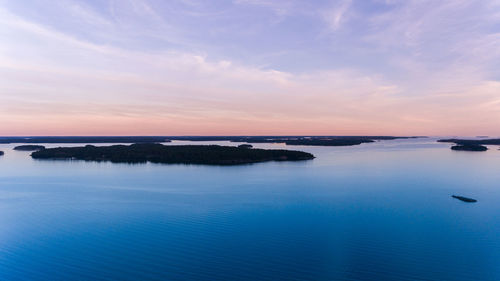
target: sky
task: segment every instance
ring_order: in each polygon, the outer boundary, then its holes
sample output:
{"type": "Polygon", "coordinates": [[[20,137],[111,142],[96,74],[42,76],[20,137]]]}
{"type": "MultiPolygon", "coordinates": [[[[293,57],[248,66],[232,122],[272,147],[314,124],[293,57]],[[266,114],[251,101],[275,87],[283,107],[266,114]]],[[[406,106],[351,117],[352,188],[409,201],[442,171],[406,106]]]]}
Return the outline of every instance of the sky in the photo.
{"type": "Polygon", "coordinates": [[[316,1],[244,0],[211,1],[195,0],[0,0],[0,136],[67,135],[411,135],[470,136],[481,135],[500,136],[500,0],[320,0],[316,1]]]}

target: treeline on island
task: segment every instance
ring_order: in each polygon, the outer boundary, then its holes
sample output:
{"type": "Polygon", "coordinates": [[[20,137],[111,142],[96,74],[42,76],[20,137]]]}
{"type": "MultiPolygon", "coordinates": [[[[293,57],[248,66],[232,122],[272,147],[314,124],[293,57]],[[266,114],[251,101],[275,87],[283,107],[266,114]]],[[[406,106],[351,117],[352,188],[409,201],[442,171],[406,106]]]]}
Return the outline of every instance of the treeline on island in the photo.
{"type": "Polygon", "coordinates": [[[23,151],[33,151],[45,149],[45,146],[39,145],[22,145],[14,147],[14,150],[23,151]]]}
{"type": "Polygon", "coordinates": [[[130,145],[96,146],[88,145],[81,147],[66,147],[52,148],[36,151],[30,155],[35,159],[69,159],[93,161],[108,161],[116,163],[143,163],[148,162],[157,163],[180,164],[232,165],[272,161],[296,161],[314,159],[313,155],[309,153],[300,151],[282,150],[253,149],[244,147],[221,146],[215,145],[182,145],[142,144],[133,144],[130,145]]]}
{"type": "Polygon", "coordinates": [[[437,141],[439,142],[448,143],[453,143],[457,144],[451,147],[452,150],[463,151],[485,151],[489,149],[483,145],[500,145],[500,139],[482,139],[478,140],[462,139],[441,139],[437,141]]]}

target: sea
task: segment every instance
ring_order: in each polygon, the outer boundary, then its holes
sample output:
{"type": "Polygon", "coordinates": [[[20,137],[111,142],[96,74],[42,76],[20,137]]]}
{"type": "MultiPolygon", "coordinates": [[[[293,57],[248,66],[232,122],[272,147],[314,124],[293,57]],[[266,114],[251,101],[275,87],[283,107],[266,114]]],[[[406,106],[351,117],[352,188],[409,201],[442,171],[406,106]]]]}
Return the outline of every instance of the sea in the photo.
{"type": "MultiPolygon", "coordinates": [[[[183,165],[171,164],[120,164],[71,160],[33,160],[29,152],[12,150],[17,144],[0,144],[6,155],[0,156],[0,280],[476,280],[500,280],[500,153],[498,146],[490,146],[487,152],[452,151],[449,144],[436,142],[436,138],[387,140],[342,147],[289,146],[283,144],[254,144],[254,147],[308,151],[317,157],[313,160],[294,162],[271,162],[232,166],[183,165]],[[452,198],[453,194],[477,199],[477,203],[468,203],[452,198]]],[[[166,145],[201,144],[237,145],[241,143],[175,141],[166,145]]],[[[48,147],[77,146],[82,144],[43,144],[48,147]]]]}

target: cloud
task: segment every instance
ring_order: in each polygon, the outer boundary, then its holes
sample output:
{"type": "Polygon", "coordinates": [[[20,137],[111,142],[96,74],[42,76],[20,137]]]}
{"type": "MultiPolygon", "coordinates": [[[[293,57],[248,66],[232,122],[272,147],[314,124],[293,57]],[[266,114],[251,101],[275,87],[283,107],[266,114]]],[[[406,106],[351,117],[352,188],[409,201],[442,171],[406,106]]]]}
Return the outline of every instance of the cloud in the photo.
{"type": "MultiPolygon", "coordinates": [[[[349,45],[352,49],[371,50],[377,64],[388,64],[400,73],[393,74],[380,67],[380,73],[358,65],[295,72],[273,66],[259,67],[246,60],[215,57],[210,53],[192,51],[186,48],[133,48],[125,44],[104,43],[25,18],[5,9],[0,9],[0,118],[10,121],[0,124],[1,134],[283,134],[473,134],[500,134],[500,127],[497,121],[500,116],[500,83],[493,78],[488,68],[498,62],[499,35],[490,29],[496,12],[483,10],[488,6],[477,6],[461,1],[456,5],[440,4],[427,13],[424,4],[410,2],[393,2],[383,13],[369,14],[360,26],[369,27],[359,35],[362,45],[349,45]],[[456,14],[466,22],[458,21],[456,14]],[[445,42],[434,42],[440,38],[445,42]]],[[[112,31],[132,24],[136,21],[122,15],[121,20],[93,20],[98,14],[87,8],[78,6],[75,16],[112,31]]],[[[345,17],[357,7],[345,0],[332,10],[331,18],[337,31],[352,22],[345,17]]],[[[148,17],[146,13],[135,11],[138,17],[148,17]]],[[[122,33],[111,33],[120,41],[122,33]]],[[[358,43],[354,39],[340,42],[358,43]]],[[[260,1],[251,3],[265,5],[260,1]]]]}
{"type": "Polygon", "coordinates": [[[272,10],[275,14],[282,17],[285,16],[291,12],[291,9],[293,5],[291,1],[282,1],[262,0],[234,0],[233,3],[237,5],[251,5],[260,7],[272,10]]]}
{"type": "Polygon", "coordinates": [[[229,123],[235,126],[240,123],[288,123],[292,120],[311,123],[314,118],[329,118],[333,111],[331,106],[336,106],[337,115],[343,115],[344,110],[338,105],[346,103],[346,95],[351,95],[352,100],[386,91],[378,86],[376,79],[345,71],[300,75],[274,70],[241,65],[228,61],[209,61],[202,55],[176,52],[146,53],[136,52],[88,43],[17,18],[6,17],[4,22],[15,33],[37,41],[49,41],[60,48],[56,50],[49,48],[37,53],[46,59],[26,58],[25,45],[19,39],[9,43],[13,50],[7,55],[0,55],[0,66],[2,70],[1,103],[3,117],[15,120],[2,130],[12,130],[21,123],[29,127],[30,121],[36,124],[45,119],[55,120],[59,115],[61,124],[108,116],[110,120],[116,120],[113,116],[120,116],[134,122],[144,119],[153,119],[153,123],[195,119],[202,127],[221,119],[236,120],[229,123]],[[72,60],[60,59],[59,50],[67,51],[72,60]],[[88,57],[94,61],[89,65],[88,57]],[[348,93],[345,88],[352,88],[348,93]]]}
{"type": "Polygon", "coordinates": [[[337,2],[334,7],[329,9],[324,12],[321,12],[322,16],[324,20],[332,31],[337,31],[346,20],[348,11],[351,5],[352,1],[353,0],[342,0],[337,2]]]}
{"type": "Polygon", "coordinates": [[[498,37],[500,30],[498,30],[498,7],[494,8],[488,1],[473,1],[463,0],[438,2],[432,1],[420,1],[410,0],[391,5],[387,11],[367,17],[367,32],[364,36],[365,41],[372,48],[376,48],[380,50],[395,53],[395,57],[402,56],[421,62],[429,67],[441,66],[445,67],[479,63],[481,66],[493,59],[497,60],[499,45],[498,37]]]}
{"type": "Polygon", "coordinates": [[[90,8],[81,3],[76,3],[72,2],[67,4],[68,6],[67,8],[71,17],[74,17],[83,20],[87,24],[92,25],[96,25],[101,27],[103,26],[107,26],[109,27],[113,25],[111,21],[105,18],[98,14],[90,8]]]}

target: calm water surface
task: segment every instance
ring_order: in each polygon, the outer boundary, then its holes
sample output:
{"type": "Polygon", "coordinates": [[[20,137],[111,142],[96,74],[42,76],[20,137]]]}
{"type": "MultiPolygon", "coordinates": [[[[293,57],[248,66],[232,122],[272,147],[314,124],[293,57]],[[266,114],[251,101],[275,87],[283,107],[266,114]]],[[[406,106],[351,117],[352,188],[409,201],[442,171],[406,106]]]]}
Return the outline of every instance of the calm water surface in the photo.
{"type": "MultiPolygon", "coordinates": [[[[13,145],[0,145],[5,154],[0,159],[0,280],[500,280],[500,152],[493,145],[488,152],[475,153],[450,151],[449,144],[436,143],[434,139],[385,141],[350,147],[285,147],[312,152],[318,158],[304,162],[274,162],[231,167],[145,164],[132,165],[75,161],[36,161],[29,157],[30,152],[12,151],[13,145]],[[451,198],[452,193],[478,199],[479,203],[469,204],[451,198]]],[[[257,147],[284,149],[283,145],[262,144],[257,147]]]]}

